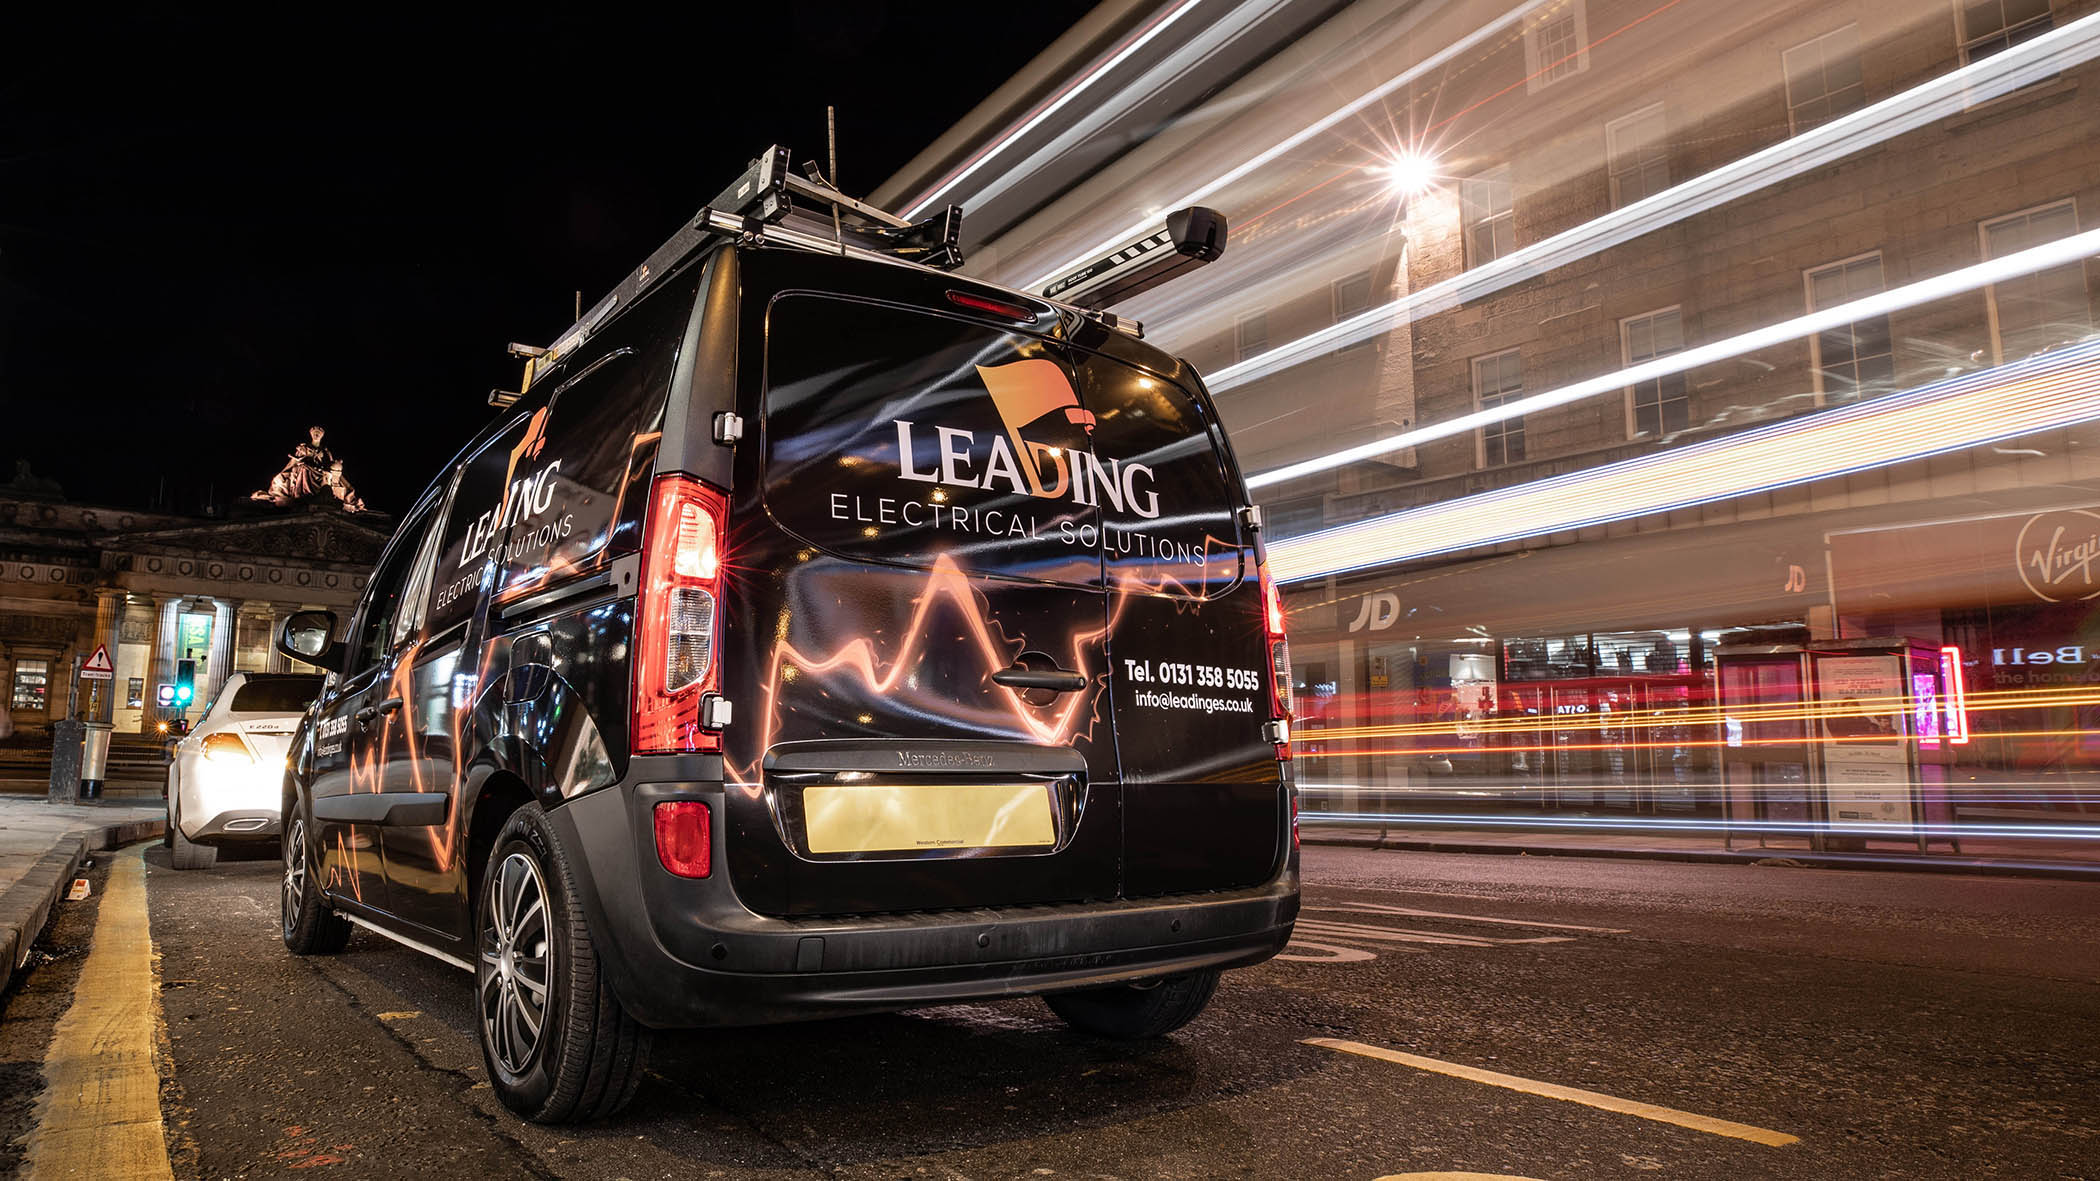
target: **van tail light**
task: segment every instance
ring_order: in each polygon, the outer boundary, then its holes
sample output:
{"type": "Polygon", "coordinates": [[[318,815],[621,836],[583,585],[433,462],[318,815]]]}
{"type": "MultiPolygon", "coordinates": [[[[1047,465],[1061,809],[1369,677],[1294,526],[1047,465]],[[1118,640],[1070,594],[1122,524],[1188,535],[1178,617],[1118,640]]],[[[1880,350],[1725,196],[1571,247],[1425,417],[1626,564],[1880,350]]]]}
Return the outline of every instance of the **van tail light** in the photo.
{"type": "Polygon", "coordinates": [[[1290,759],[1290,725],[1293,715],[1292,671],[1284,625],[1285,615],[1278,588],[1270,576],[1264,559],[1259,568],[1265,627],[1270,663],[1271,734],[1276,746],[1276,757],[1284,762],[1290,759]]]}
{"type": "Polygon", "coordinates": [[[718,646],[727,500],[724,494],[683,473],[669,473],[655,480],[645,525],[638,616],[632,746],[636,754],[720,751],[720,730],[703,727],[703,703],[719,686],[718,646]]]}
{"type": "Polygon", "coordinates": [[[700,801],[668,801],[658,803],[654,809],[654,834],[660,862],[668,872],[681,877],[698,879],[709,877],[711,870],[711,818],[708,804],[700,801]]]}

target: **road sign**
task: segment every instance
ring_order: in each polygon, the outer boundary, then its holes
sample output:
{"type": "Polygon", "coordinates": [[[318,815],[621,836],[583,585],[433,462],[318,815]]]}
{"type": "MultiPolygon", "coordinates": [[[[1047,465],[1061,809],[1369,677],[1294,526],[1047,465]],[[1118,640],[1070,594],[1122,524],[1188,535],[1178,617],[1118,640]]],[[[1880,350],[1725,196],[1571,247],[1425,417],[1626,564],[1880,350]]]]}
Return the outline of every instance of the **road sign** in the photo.
{"type": "Polygon", "coordinates": [[[94,652],[80,668],[79,675],[81,679],[104,680],[112,680],[114,676],[114,667],[105,645],[98,645],[94,652]]]}

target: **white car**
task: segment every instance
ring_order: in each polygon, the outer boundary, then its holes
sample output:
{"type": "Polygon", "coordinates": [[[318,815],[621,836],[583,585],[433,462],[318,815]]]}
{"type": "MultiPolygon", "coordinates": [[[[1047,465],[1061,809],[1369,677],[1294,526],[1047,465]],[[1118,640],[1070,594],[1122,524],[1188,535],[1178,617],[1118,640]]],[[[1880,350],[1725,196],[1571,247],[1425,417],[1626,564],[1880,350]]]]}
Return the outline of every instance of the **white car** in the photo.
{"type": "Polygon", "coordinates": [[[175,869],[206,868],[215,862],[218,848],[228,844],[276,842],[280,834],[282,789],[287,748],[308,704],[319,694],[324,678],[320,675],[234,672],[228,678],[195,727],[175,745],[167,783],[168,839],[175,869]]]}

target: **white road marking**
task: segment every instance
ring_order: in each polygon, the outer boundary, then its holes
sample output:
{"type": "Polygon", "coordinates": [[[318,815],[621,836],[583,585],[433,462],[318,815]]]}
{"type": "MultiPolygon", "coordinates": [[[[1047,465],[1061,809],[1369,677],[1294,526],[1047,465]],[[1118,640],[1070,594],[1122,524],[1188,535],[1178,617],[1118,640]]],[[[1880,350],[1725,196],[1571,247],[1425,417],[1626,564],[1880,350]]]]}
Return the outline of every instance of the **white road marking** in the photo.
{"type": "MultiPolygon", "coordinates": [[[[1313,949],[1330,953],[1323,955],[1280,953],[1273,957],[1278,960],[1326,963],[1367,961],[1376,958],[1374,953],[1366,950],[1299,939],[1294,936],[1288,947],[1294,949],[1313,949]]],[[[1411,951],[1417,949],[1397,949],[1411,951]]]]}
{"type": "Polygon", "coordinates": [[[1339,905],[1317,906],[1303,906],[1302,910],[1386,914],[1416,917],[1439,918],[1491,924],[1521,926],[1611,934],[1630,933],[1625,929],[1485,916],[1481,915],[1431,911],[1374,903],[1355,903],[1339,905]]]}
{"type": "Polygon", "coordinates": [[[1304,1040],[1305,1044],[1399,1064],[1430,1072],[1553,1099],[1572,1102],[1712,1134],[1774,1146],[1798,1144],[1798,1137],[1780,1132],[1578,1088],[1569,1087],[1340,1039],[1316,1038],[1304,1040]]]}
{"type": "Polygon", "coordinates": [[[1379,952],[1424,950],[1407,944],[1476,948],[1573,942],[1581,934],[1627,934],[1625,929],[1475,914],[1436,911],[1370,902],[1304,906],[1289,947],[1276,959],[1315,963],[1348,963],[1375,959],[1379,952]],[[1425,925],[1397,927],[1324,916],[1382,916],[1453,923],[1578,933],[1513,937],[1492,936],[1473,930],[1425,929],[1425,925]],[[1328,954],[1302,954],[1306,950],[1328,954]]]}

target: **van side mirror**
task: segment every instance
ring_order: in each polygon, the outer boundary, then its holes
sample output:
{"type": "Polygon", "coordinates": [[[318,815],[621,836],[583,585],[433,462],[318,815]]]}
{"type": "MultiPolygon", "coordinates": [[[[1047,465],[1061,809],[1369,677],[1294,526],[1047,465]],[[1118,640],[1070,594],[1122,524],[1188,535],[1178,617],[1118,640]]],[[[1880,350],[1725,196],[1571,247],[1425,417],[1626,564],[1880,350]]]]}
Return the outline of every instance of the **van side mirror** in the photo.
{"type": "Polygon", "coordinates": [[[300,611],[287,618],[281,627],[276,646],[279,651],[292,658],[334,672],[340,672],[342,663],[342,645],[334,640],[337,618],[333,612],[322,610],[300,611]]]}

